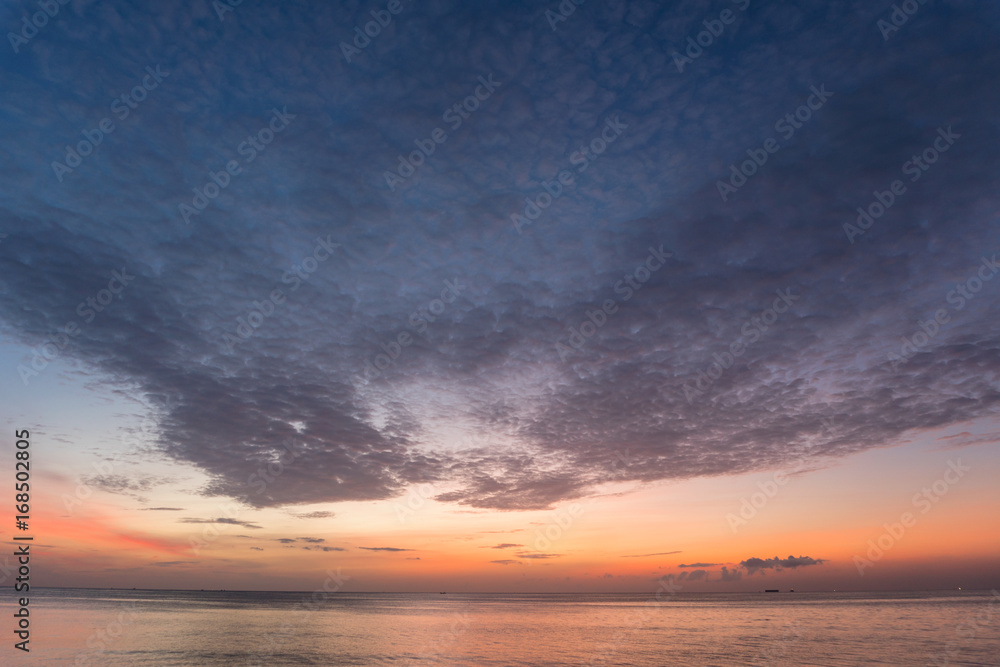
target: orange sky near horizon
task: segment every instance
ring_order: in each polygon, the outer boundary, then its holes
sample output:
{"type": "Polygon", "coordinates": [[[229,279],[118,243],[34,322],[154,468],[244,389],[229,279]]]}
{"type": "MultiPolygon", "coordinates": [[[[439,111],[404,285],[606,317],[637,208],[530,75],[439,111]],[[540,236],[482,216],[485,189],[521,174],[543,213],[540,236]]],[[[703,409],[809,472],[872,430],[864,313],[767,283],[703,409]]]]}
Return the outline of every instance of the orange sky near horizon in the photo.
{"type": "Polygon", "coordinates": [[[1000,535],[994,526],[1000,503],[995,482],[1000,472],[997,444],[943,450],[939,433],[925,433],[900,446],[864,452],[775,482],[775,472],[640,485],[607,484],[597,494],[544,511],[502,512],[470,509],[421,498],[419,488],[395,500],[308,507],[253,509],[228,499],[199,496],[188,482],[166,492],[156,489],[137,498],[94,489],[83,495],[70,472],[38,472],[35,483],[44,488],[33,509],[37,581],[53,586],[308,590],[337,568],[350,577],[344,591],[653,591],[657,578],[672,575],[682,591],[697,592],[789,587],[804,590],[905,588],[994,586],[1000,560],[1000,535]],[[822,563],[750,571],[740,562],[793,556],[824,561],[822,563]],[[883,555],[872,560],[871,543],[882,539],[883,555]],[[309,511],[331,511],[330,518],[300,518],[309,511]],[[244,523],[182,523],[223,518],[244,523]],[[912,516],[911,526],[894,527],[908,511],[912,516]],[[861,576],[854,557],[870,560],[861,576]],[[142,504],[179,510],[142,510],[142,504]]]}

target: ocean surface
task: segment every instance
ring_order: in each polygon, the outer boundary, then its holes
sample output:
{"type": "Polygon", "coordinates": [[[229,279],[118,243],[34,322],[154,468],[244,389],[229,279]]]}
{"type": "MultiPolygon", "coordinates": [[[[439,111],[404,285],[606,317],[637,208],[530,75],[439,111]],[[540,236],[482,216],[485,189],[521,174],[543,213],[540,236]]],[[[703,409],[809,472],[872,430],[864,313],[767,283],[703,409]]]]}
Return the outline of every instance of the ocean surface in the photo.
{"type": "MultiPolygon", "coordinates": [[[[613,665],[617,666],[806,665],[1000,665],[1000,596],[985,592],[876,593],[662,594],[662,603],[649,594],[425,594],[333,593],[327,601],[312,605],[310,593],[138,591],[134,590],[32,589],[30,656],[14,649],[12,613],[4,612],[6,645],[0,651],[0,664],[127,666],[316,665],[398,666],[411,665],[523,666],[613,665]]],[[[3,594],[4,609],[13,610],[13,595],[8,588],[3,594]]]]}

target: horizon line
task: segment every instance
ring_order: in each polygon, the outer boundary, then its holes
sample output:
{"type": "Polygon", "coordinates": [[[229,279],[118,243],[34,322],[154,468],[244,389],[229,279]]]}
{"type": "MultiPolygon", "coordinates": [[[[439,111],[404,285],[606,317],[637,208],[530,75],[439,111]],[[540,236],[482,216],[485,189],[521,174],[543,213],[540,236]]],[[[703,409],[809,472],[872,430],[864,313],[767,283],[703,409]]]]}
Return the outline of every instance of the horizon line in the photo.
{"type": "MultiPolygon", "coordinates": [[[[405,594],[428,595],[452,594],[459,595],[574,595],[642,595],[647,592],[631,591],[576,591],[570,592],[548,591],[455,591],[451,592],[433,591],[391,591],[383,590],[361,591],[341,591],[327,591],[328,594],[386,594],[401,595],[405,594]]],[[[74,590],[183,592],[236,593],[313,593],[315,590],[261,590],[239,589],[180,589],[85,587],[73,586],[34,586],[40,590],[74,590]]],[[[982,592],[991,593],[997,590],[992,588],[976,589],[964,589],[956,587],[945,589],[890,589],[878,590],[856,589],[845,590],[833,589],[822,590],[816,589],[781,589],[776,592],[783,593],[905,593],[982,592]]],[[[766,589],[746,591],[733,590],[727,591],[678,591],[670,595],[693,594],[704,594],[713,595],[767,593],[766,589]]],[[[654,595],[655,591],[648,594],[654,595]]]]}

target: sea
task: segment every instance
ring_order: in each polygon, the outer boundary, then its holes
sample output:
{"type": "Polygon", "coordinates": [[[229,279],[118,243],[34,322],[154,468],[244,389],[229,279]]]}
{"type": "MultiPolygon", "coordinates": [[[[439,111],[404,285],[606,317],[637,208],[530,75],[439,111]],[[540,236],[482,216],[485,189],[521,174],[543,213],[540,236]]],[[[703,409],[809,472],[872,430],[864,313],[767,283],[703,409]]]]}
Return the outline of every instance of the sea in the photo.
{"type": "MultiPolygon", "coordinates": [[[[30,602],[30,655],[16,649],[12,613],[6,612],[0,663],[113,667],[325,665],[390,666],[648,666],[779,665],[812,666],[901,665],[1000,665],[1000,593],[988,591],[896,593],[817,593],[799,592],[719,594],[592,594],[334,593],[322,596],[299,592],[240,592],[32,588],[30,602]]],[[[3,591],[4,610],[15,609],[10,589],[3,591]]]]}

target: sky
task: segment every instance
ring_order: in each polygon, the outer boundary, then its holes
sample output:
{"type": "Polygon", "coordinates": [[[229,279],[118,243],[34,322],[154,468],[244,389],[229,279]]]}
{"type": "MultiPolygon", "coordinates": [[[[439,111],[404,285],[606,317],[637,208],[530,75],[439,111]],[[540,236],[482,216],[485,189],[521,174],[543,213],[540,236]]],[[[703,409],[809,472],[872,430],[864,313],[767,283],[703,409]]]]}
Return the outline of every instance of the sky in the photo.
{"type": "Polygon", "coordinates": [[[998,5],[968,1],[499,2],[184,2],[3,2],[0,13],[8,44],[0,49],[0,399],[5,442],[0,477],[13,480],[15,431],[29,430],[35,577],[50,586],[311,590],[339,571],[347,591],[654,591],[665,576],[683,591],[985,589],[1000,584],[1000,445],[1000,205],[996,185],[1000,161],[998,5]]]}

